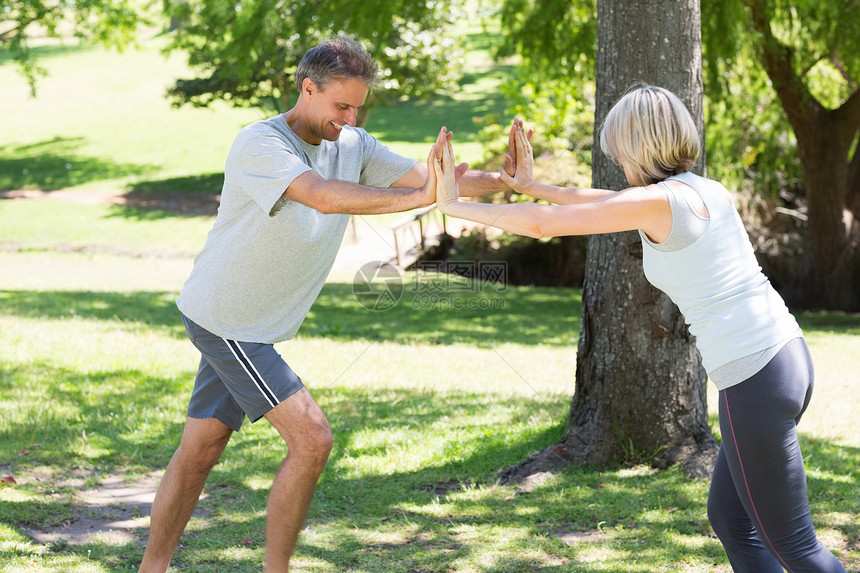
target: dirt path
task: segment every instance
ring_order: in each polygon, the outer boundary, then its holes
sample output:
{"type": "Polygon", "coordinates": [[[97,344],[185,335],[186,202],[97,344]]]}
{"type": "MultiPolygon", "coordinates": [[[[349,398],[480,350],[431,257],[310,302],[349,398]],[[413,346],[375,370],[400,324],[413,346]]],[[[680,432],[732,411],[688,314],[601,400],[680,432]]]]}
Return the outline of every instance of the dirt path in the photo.
{"type": "Polygon", "coordinates": [[[83,478],[64,480],[61,484],[36,474],[28,476],[17,476],[18,481],[45,481],[55,487],[59,486],[72,488],[74,492],[71,496],[71,510],[72,518],[58,526],[45,528],[22,527],[22,531],[36,542],[47,545],[79,545],[98,542],[113,545],[119,545],[145,538],[149,524],[149,516],[162,471],[157,471],[131,481],[123,474],[111,474],[103,476],[95,486],[85,487],[83,478]]]}

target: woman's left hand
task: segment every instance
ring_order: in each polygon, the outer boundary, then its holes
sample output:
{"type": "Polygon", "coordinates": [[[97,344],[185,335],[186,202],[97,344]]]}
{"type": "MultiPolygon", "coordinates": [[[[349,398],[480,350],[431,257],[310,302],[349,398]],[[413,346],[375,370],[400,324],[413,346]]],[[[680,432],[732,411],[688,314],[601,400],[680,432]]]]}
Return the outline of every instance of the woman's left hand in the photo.
{"type": "Polygon", "coordinates": [[[436,187],[436,201],[438,209],[445,214],[450,205],[457,202],[459,198],[459,189],[457,181],[457,169],[455,163],[453,152],[453,148],[450,137],[446,137],[436,148],[436,152],[432,167],[435,171],[436,187]]]}

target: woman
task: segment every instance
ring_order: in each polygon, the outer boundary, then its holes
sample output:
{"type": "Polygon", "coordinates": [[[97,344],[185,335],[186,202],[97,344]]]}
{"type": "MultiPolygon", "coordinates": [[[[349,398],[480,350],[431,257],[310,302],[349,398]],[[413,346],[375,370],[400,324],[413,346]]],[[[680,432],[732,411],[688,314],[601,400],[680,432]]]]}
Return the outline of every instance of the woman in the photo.
{"type": "Polygon", "coordinates": [[[719,390],[719,413],[722,441],[711,484],[708,506],[709,521],[725,548],[734,571],[756,573],[845,572],[844,568],[816,537],[808,505],[804,467],[795,427],[810,400],[813,383],[813,365],[800,328],[758,265],[740,217],[723,185],[689,172],[700,152],[699,134],[687,109],[675,95],[659,87],[643,86],[626,94],[608,114],[600,135],[601,150],[622,166],[631,187],[622,191],[559,188],[534,182],[532,149],[521,122],[516,124],[517,165],[513,177],[501,169],[501,178],[516,191],[556,204],[498,205],[459,201],[451,143],[447,138],[435,156],[437,204],[443,213],[533,237],[592,234],[639,230],[644,247],[643,264],[646,278],[676,302],[695,337],[706,369],[719,390]]]}

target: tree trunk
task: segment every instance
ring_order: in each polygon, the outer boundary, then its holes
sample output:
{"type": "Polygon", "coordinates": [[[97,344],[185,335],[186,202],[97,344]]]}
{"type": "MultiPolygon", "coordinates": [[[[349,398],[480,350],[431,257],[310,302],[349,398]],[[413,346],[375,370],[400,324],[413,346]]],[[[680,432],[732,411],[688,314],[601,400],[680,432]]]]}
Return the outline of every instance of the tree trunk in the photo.
{"type": "Polygon", "coordinates": [[[772,31],[765,0],[743,0],[749,11],[752,27],[758,34],[763,65],[796,137],[805,180],[809,213],[808,239],[800,269],[792,286],[785,294],[789,303],[807,307],[846,310],[860,310],[860,221],[860,158],[855,143],[860,132],[860,92],[856,91],[836,110],[827,110],[813,95],[795,70],[791,50],[777,39],[772,31]],[[855,148],[853,161],[848,158],[853,144],[855,148]]]}
{"type": "Polygon", "coordinates": [[[837,132],[831,112],[823,112],[816,115],[803,131],[795,130],[806,185],[808,208],[808,241],[803,253],[801,268],[795,283],[786,294],[786,301],[804,307],[860,311],[860,282],[855,281],[860,269],[860,251],[858,247],[858,220],[848,204],[848,161],[850,142],[833,135],[837,132]]]}
{"type": "MultiPolygon", "coordinates": [[[[718,448],[707,423],[706,376],[698,352],[676,305],[647,282],[642,271],[642,245],[636,232],[594,236],[589,238],[583,296],[582,323],[577,355],[576,382],[565,439],[505,473],[504,478],[515,481],[537,472],[572,464],[648,463],[661,468],[681,462],[692,476],[708,476],[718,448]]],[[[623,0],[598,0],[598,30],[596,127],[601,125],[608,111],[634,81],[643,81],[672,90],[686,103],[703,132],[700,13],[698,0],[652,0],[646,3],[623,0]]],[[[621,169],[599,151],[599,129],[595,129],[593,160],[593,186],[618,190],[628,186],[621,169]]],[[[704,172],[704,156],[695,171],[704,172]]]]}

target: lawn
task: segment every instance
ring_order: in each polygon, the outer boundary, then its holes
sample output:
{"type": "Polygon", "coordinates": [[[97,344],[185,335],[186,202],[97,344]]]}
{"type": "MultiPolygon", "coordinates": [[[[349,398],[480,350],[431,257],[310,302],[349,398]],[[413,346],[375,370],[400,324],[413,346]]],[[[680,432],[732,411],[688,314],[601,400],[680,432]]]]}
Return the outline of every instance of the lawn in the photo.
{"type": "MultiPolygon", "coordinates": [[[[335,449],[318,488],[294,563],[302,571],[625,571],[729,571],[704,514],[708,481],[691,481],[677,468],[571,468],[520,486],[500,484],[497,472],[560,439],[572,393],[580,309],[579,290],[435,283],[435,292],[475,304],[421,305],[421,294],[442,277],[406,274],[401,302],[386,311],[370,311],[359,302],[349,281],[327,284],[296,339],[277,345],[327,412],[336,437],[335,449]]],[[[117,206],[18,199],[0,203],[0,377],[0,472],[17,480],[0,490],[0,571],[90,571],[133,570],[143,551],[149,504],[93,503],[92,498],[112,483],[153,488],[178,441],[197,357],[184,336],[173,301],[211,222],[211,217],[130,216],[117,206]],[[111,527],[112,532],[66,539],[61,535],[89,522],[111,527]]],[[[860,397],[852,372],[860,370],[860,317],[830,313],[800,314],[818,369],[816,396],[801,426],[813,514],[823,540],[855,569],[860,568],[860,501],[857,496],[860,435],[856,413],[860,397]]],[[[175,571],[257,571],[262,560],[265,496],[272,475],[284,453],[281,439],[263,422],[238,433],[213,473],[174,560],[175,571]]]]}
{"type": "MultiPolygon", "coordinates": [[[[335,447],[315,496],[295,559],[296,570],[322,572],[728,572],[728,562],[705,517],[708,480],[691,481],[677,467],[660,472],[647,467],[574,467],[518,485],[501,484],[498,473],[562,437],[572,394],[580,312],[580,290],[453,283],[442,277],[406,273],[400,302],[386,311],[368,310],[356,296],[349,272],[333,274],[295,339],[277,346],[328,414],[335,436],[335,447]],[[428,288],[441,297],[426,305],[428,288]]],[[[178,442],[198,357],[185,336],[173,302],[212,223],[212,216],[143,209],[100,201],[0,200],[0,430],[0,475],[12,477],[0,485],[0,571],[136,571],[147,534],[149,502],[104,495],[125,488],[150,495],[178,442]]],[[[260,114],[217,105],[213,110],[172,109],[161,97],[168,81],[185,70],[180,59],[163,59],[154,38],[140,50],[122,54],[74,47],[44,48],[51,76],[40,83],[40,98],[32,101],[11,66],[1,63],[0,189],[69,190],[94,194],[119,190],[217,191],[225,153],[237,129],[260,114]]],[[[835,313],[800,313],[817,367],[816,394],[800,428],[812,511],[821,539],[854,571],[860,571],[860,386],[860,316],[835,313]]],[[[248,572],[262,569],[266,492],[284,453],[283,442],[265,422],[243,427],[214,470],[173,561],[173,571],[248,572]]],[[[473,117],[502,110],[503,103],[494,93],[502,72],[486,66],[488,46],[478,22],[467,30],[472,70],[457,95],[374,110],[368,128],[401,152],[421,159],[442,121],[457,132],[461,157],[473,162],[481,158],[473,117]]]]}

